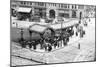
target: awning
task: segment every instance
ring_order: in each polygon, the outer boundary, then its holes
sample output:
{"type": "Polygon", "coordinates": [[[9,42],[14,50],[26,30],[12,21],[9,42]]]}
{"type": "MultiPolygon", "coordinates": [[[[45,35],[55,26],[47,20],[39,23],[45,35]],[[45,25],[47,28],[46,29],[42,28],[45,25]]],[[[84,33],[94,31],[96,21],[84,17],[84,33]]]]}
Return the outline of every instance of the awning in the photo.
{"type": "Polygon", "coordinates": [[[19,12],[23,12],[30,13],[30,11],[33,9],[31,8],[20,7],[20,9],[19,7],[17,11],[19,12]]]}
{"type": "Polygon", "coordinates": [[[61,13],[69,13],[69,10],[61,9],[60,8],[58,12],[61,13]]]}

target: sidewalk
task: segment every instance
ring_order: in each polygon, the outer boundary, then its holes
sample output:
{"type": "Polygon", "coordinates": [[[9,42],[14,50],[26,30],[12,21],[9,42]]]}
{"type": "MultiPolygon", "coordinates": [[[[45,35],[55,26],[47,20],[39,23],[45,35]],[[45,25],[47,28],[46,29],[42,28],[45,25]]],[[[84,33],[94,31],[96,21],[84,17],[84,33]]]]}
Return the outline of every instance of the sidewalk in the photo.
{"type": "Polygon", "coordinates": [[[54,51],[50,52],[46,53],[48,52],[43,53],[32,51],[31,51],[27,49],[23,49],[12,51],[12,56],[17,56],[26,58],[34,60],[42,63],[42,64],[45,63],[59,63],[68,62],[72,62],[73,60],[77,55],[79,51],[76,47],[70,46],[69,47],[65,47],[62,49],[61,49],[54,51]]]}
{"type": "Polygon", "coordinates": [[[70,45],[60,48],[56,49],[50,52],[43,52],[33,51],[35,50],[32,51],[28,49],[24,48],[23,49],[19,46],[16,45],[16,43],[12,43],[12,56],[17,56],[26,58],[41,62],[42,64],[47,63],[58,63],[69,62],[73,62],[73,59],[76,57],[80,50],[78,49],[77,48],[77,40],[76,42],[74,38],[73,41],[68,44],[70,45]],[[74,46],[73,44],[74,42],[74,46]]]}
{"type": "Polygon", "coordinates": [[[94,60],[95,54],[95,53],[94,49],[95,51],[94,47],[89,47],[91,48],[87,48],[83,50],[80,50],[79,54],[78,54],[74,60],[74,62],[87,61],[94,61],[95,59],[94,60]]]}

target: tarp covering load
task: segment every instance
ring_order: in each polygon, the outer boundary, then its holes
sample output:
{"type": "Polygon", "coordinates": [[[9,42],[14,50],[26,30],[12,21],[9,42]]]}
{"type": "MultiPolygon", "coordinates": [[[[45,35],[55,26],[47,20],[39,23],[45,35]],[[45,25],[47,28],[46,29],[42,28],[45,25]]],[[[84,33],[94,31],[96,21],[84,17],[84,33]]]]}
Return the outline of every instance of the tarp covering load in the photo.
{"type": "Polygon", "coordinates": [[[63,28],[68,28],[66,27],[75,26],[73,25],[78,24],[78,20],[74,20],[67,22],[62,22],[57,24],[53,24],[49,26],[55,30],[63,28]]]}
{"type": "Polygon", "coordinates": [[[44,32],[47,28],[48,29],[49,28],[43,25],[37,24],[35,24],[29,27],[31,28],[28,28],[32,31],[40,33],[44,32]]]}
{"type": "Polygon", "coordinates": [[[63,29],[68,27],[73,26],[76,24],[78,24],[78,21],[74,20],[73,20],[69,22],[64,23],[66,22],[62,23],[54,24],[46,25],[34,24],[32,26],[31,25],[29,29],[32,31],[34,31],[40,33],[44,32],[46,29],[51,29],[56,30],[63,29]]]}

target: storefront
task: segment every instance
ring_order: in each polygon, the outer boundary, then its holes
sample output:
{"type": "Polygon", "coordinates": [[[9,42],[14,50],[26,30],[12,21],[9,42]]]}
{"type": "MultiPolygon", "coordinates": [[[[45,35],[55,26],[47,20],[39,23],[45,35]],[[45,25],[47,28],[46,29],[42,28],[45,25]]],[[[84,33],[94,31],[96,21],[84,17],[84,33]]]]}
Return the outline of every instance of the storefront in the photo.
{"type": "Polygon", "coordinates": [[[34,16],[38,15],[40,18],[46,18],[46,8],[34,8],[34,16]]]}
{"type": "Polygon", "coordinates": [[[21,7],[17,10],[17,17],[19,20],[23,20],[30,19],[32,10],[31,8],[21,7]]]}
{"type": "Polygon", "coordinates": [[[58,14],[60,17],[69,18],[69,13],[70,15],[69,10],[59,10],[59,13],[58,14]]]}

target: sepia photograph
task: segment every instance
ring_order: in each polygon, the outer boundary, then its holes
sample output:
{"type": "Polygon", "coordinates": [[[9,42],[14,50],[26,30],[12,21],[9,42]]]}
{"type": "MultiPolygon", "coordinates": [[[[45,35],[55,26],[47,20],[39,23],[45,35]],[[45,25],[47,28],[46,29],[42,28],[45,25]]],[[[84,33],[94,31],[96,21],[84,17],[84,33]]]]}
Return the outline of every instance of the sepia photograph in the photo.
{"type": "Polygon", "coordinates": [[[11,67],[24,66],[44,65],[54,64],[71,63],[89,62],[93,62],[96,61],[96,5],[76,4],[62,3],[44,2],[33,1],[17,0],[10,0],[10,42],[10,63],[11,67]]]}

